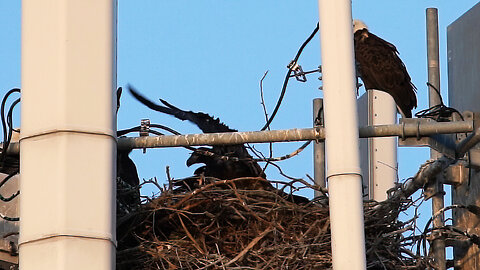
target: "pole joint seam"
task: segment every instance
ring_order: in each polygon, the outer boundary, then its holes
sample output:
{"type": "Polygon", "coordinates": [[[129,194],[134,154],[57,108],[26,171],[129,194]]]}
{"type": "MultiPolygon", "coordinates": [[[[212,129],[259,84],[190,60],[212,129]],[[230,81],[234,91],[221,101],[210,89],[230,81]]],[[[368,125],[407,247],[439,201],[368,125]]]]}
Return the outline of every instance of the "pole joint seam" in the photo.
{"type": "Polygon", "coordinates": [[[58,133],[64,133],[83,134],[88,135],[105,136],[110,137],[116,141],[117,141],[117,137],[112,134],[104,133],[106,132],[92,131],[83,130],[69,129],[57,129],[53,130],[50,130],[30,135],[24,136],[19,137],[19,142],[23,141],[22,140],[49,135],[55,134],[58,133]]]}
{"type": "Polygon", "coordinates": [[[95,240],[99,240],[111,242],[117,248],[117,244],[115,240],[114,240],[110,237],[104,237],[87,235],[83,235],[63,234],[55,234],[53,235],[49,235],[30,240],[26,240],[19,243],[18,245],[19,247],[24,245],[38,242],[46,240],[60,237],[75,238],[86,239],[95,240]]]}

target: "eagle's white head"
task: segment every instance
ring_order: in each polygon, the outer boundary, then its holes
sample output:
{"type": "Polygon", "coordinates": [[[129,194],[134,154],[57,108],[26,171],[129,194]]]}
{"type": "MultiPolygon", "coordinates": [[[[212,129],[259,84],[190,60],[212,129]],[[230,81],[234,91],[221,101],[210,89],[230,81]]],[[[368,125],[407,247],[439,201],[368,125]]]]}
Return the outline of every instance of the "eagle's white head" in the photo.
{"type": "Polygon", "coordinates": [[[356,19],[354,20],[353,21],[353,33],[354,33],[359,30],[363,29],[367,29],[368,31],[368,28],[366,24],[363,21],[356,19]]]}

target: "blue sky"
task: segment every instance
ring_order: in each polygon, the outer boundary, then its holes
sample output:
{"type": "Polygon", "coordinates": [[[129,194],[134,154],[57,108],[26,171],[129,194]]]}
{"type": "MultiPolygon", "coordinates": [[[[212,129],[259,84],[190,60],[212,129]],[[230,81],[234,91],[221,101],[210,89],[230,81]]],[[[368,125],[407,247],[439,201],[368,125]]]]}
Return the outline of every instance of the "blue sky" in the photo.
{"type": "MultiPolygon", "coordinates": [[[[228,125],[241,131],[257,130],[264,125],[264,117],[260,101],[259,82],[265,71],[269,71],[264,83],[265,101],[271,113],[279,94],[286,71],[286,66],[293,58],[299,47],[314,28],[318,18],[317,1],[252,1],[119,1],[118,46],[118,85],[132,84],[151,99],[162,98],[181,108],[209,113],[218,117],[228,125]]],[[[396,45],[418,89],[419,109],[427,108],[425,18],[425,9],[430,6],[439,8],[441,46],[442,92],[446,94],[446,26],[474,5],[477,1],[353,1],[353,17],[363,19],[373,32],[396,45]]],[[[316,74],[311,74],[306,84],[291,80],[281,108],[272,125],[273,129],[303,128],[311,126],[311,104],[313,98],[322,96],[316,74]]],[[[141,176],[145,178],[156,176],[160,179],[165,179],[165,166],[169,165],[173,177],[177,178],[191,175],[194,169],[185,167],[185,161],[188,151],[181,149],[155,149],[144,155],[139,150],[132,154],[138,163],[141,176]]],[[[119,128],[126,128],[138,124],[140,118],[149,118],[153,122],[165,124],[184,133],[198,133],[198,129],[192,125],[149,110],[125,94],[119,116],[119,128]]],[[[428,157],[428,150],[417,148],[400,148],[399,153],[399,179],[411,177],[428,157]]],[[[278,163],[286,173],[295,177],[304,177],[306,173],[312,174],[312,148],[309,147],[297,157],[278,163]]],[[[318,34],[304,51],[299,62],[305,70],[315,69],[321,62],[318,34]]],[[[295,150],[301,143],[277,143],[274,148],[274,156],[280,156],[295,150]]],[[[273,179],[280,178],[272,167],[266,174],[273,179]]],[[[258,145],[259,149],[266,149],[264,145],[258,145]]]]}
{"type": "MultiPolygon", "coordinates": [[[[293,58],[299,47],[314,28],[318,20],[317,1],[254,0],[234,1],[200,1],[118,0],[118,86],[124,86],[129,82],[153,101],[162,98],[183,109],[206,112],[219,118],[231,127],[243,131],[259,130],[265,122],[260,100],[259,82],[265,71],[269,71],[264,83],[264,97],[270,113],[279,95],[286,71],[286,66],[293,58]]],[[[436,6],[439,10],[441,72],[441,87],[445,100],[447,96],[446,27],[477,2],[473,0],[451,1],[420,1],[416,0],[398,1],[370,0],[364,1],[353,1],[353,17],[361,19],[369,26],[371,31],[396,45],[418,90],[419,110],[427,107],[425,19],[425,8],[436,6]]],[[[0,91],[2,95],[10,88],[20,87],[20,1],[0,1],[0,91]]],[[[272,125],[272,129],[306,128],[312,125],[312,98],[322,97],[317,74],[311,74],[306,84],[291,80],[281,108],[272,125]]],[[[145,155],[138,149],[131,154],[137,165],[140,177],[146,179],[154,177],[163,182],[165,178],[165,167],[170,166],[171,177],[180,178],[192,175],[194,168],[187,168],[185,164],[189,151],[180,148],[168,149],[149,149],[145,155]]],[[[137,126],[142,118],[149,118],[151,122],[166,125],[183,133],[199,133],[198,129],[189,123],[149,110],[125,92],[118,118],[118,129],[137,126]]],[[[418,148],[399,148],[399,178],[403,179],[414,175],[420,164],[429,158],[427,150],[418,148]]],[[[279,163],[285,173],[294,177],[303,177],[307,174],[312,175],[312,146],[296,157],[279,163]]],[[[298,62],[306,70],[314,69],[321,64],[318,34],[307,47],[298,62]]],[[[280,156],[294,151],[301,143],[279,143],[274,145],[274,156],[280,156]]],[[[271,168],[266,172],[270,179],[282,179],[275,169],[271,168]]],[[[267,154],[265,145],[258,145],[267,154]]],[[[148,194],[152,190],[143,190],[148,194]]]]}

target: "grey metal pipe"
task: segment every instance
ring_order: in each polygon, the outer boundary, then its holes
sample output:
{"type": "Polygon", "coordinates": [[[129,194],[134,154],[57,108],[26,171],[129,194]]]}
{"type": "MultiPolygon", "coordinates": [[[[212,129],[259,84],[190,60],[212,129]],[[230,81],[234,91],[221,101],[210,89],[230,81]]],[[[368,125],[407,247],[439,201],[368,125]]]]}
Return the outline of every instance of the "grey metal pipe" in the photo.
{"type": "MultiPolygon", "coordinates": [[[[134,149],[162,147],[194,146],[205,145],[237,144],[248,143],[283,142],[293,141],[318,140],[325,139],[324,128],[320,127],[315,128],[281,130],[241,132],[179,135],[155,136],[132,138],[118,138],[118,145],[119,149],[134,149]]],[[[460,121],[458,122],[450,122],[414,123],[390,125],[367,126],[359,128],[359,135],[361,138],[374,137],[387,137],[391,136],[408,137],[426,136],[436,134],[460,133],[473,132],[473,121],[460,121]]]]}
{"type": "MultiPolygon", "coordinates": [[[[294,141],[321,140],[325,139],[324,132],[324,128],[320,127],[314,128],[265,131],[241,132],[221,133],[199,134],[177,135],[140,137],[136,138],[118,138],[118,149],[136,149],[162,147],[195,146],[206,145],[238,144],[247,143],[282,142],[294,141]]],[[[361,138],[374,137],[387,137],[391,136],[408,137],[426,136],[436,134],[459,133],[469,132],[473,131],[473,121],[453,122],[416,123],[389,125],[368,126],[359,128],[359,134],[361,138]]]]}
{"type": "MultiPolygon", "coordinates": [[[[440,79],[439,56],[439,45],[438,22],[438,10],[435,8],[427,8],[426,13],[427,37],[427,47],[428,81],[431,84],[440,92],[440,79]]],[[[438,94],[433,87],[429,86],[429,105],[434,106],[441,103],[441,98],[438,94]]]]}
{"type": "Polygon", "coordinates": [[[292,141],[301,141],[317,139],[324,139],[323,128],[312,129],[314,128],[309,128],[307,129],[301,129],[279,130],[265,131],[243,132],[214,133],[204,134],[171,135],[163,136],[154,136],[131,138],[118,138],[118,149],[148,148],[163,147],[193,146],[208,145],[240,144],[247,143],[285,142],[292,141]]]}
{"type": "MultiPolygon", "coordinates": [[[[326,187],[325,175],[325,143],[323,140],[319,140],[314,143],[313,149],[314,157],[313,161],[314,167],[314,180],[317,186],[326,187]]],[[[323,99],[319,98],[313,99],[313,124],[314,126],[318,125],[323,126],[324,121],[323,120],[323,99]]],[[[315,190],[315,196],[320,196],[321,192],[315,190]]]]}
{"type": "MultiPolygon", "coordinates": [[[[429,85],[429,106],[432,107],[441,104],[440,89],[439,49],[438,20],[438,10],[435,8],[427,8],[426,13],[427,50],[428,82],[432,85],[429,85]]],[[[436,237],[432,243],[432,251],[436,267],[439,270],[446,270],[445,245],[445,241],[440,237],[436,237]]],[[[432,214],[436,214],[439,210],[444,208],[444,190],[443,183],[437,179],[430,188],[433,194],[435,194],[432,199],[432,214]]],[[[444,227],[444,215],[442,213],[433,220],[434,227],[444,227]]],[[[430,153],[431,159],[440,158],[441,154],[431,148],[430,153]]]]}
{"type": "MultiPolygon", "coordinates": [[[[150,148],[191,146],[254,143],[281,142],[316,140],[325,140],[324,127],[318,127],[314,128],[264,131],[219,133],[156,136],[140,137],[130,137],[118,138],[118,148],[122,150],[150,148]]],[[[412,137],[427,136],[437,134],[464,133],[471,132],[474,130],[473,120],[467,121],[450,122],[414,123],[410,123],[390,125],[365,126],[359,128],[359,138],[378,137],[386,137],[397,136],[401,138],[412,137]]],[[[9,147],[7,153],[10,155],[18,155],[19,151],[19,147],[18,143],[12,143],[9,147]]]]}
{"type": "Polygon", "coordinates": [[[459,158],[463,157],[469,150],[480,142],[480,129],[476,129],[475,131],[466,138],[459,143],[456,148],[456,157],[459,158]]]}
{"type": "Polygon", "coordinates": [[[382,137],[397,136],[401,138],[406,137],[416,137],[438,134],[460,133],[465,132],[473,132],[473,121],[459,121],[457,122],[443,122],[421,123],[420,122],[391,125],[385,125],[369,126],[361,127],[359,131],[359,135],[361,138],[378,137],[382,137]]]}

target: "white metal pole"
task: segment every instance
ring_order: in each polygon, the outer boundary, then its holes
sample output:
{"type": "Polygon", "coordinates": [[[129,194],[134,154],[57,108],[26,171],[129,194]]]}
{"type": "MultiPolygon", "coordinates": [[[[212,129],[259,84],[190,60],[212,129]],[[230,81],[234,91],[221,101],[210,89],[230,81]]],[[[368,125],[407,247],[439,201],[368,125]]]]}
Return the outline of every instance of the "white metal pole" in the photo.
{"type": "Polygon", "coordinates": [[[321,41],[322,75],[324,94],[324,108],[326,140],[326,152],[332,240],[332,260],[334,269],[366,269],[365,244],[363,214],[361,169],[359,164],[358,127],[355,91],[356,82],[355,77],[353,39],[351,8],[351,0],[319,0],[320,36],[321,41]]]}
{"type": "Polygon", "coordinates": [[[61,0],[38,1],[34,0],[22,0],[22,99],[20,153],[21,160],[20,245],[20,267],[25,270],[60,269],[115,269],[115,188],[114,181],[115,171],[116,131],[115,118],[116,100],[114,94],[116,86],[116,0],[85,0],[81,1],[61,0]]]}
{"type": "MultiPolygon", "coordinates": [[[[369,138],[369,165],[370,169],[369,198],[378,201],[383,201],[388,198],[387,191],[394,187],[397,177],[397,137],[385,137],[383,138],[369,138]]],[[[369,105],[368,114],[369,125],[390,125],[396,123],[397,110],[395,102],[392,96],[383,91],[377,90],[368,90],[369,105]]]]}

